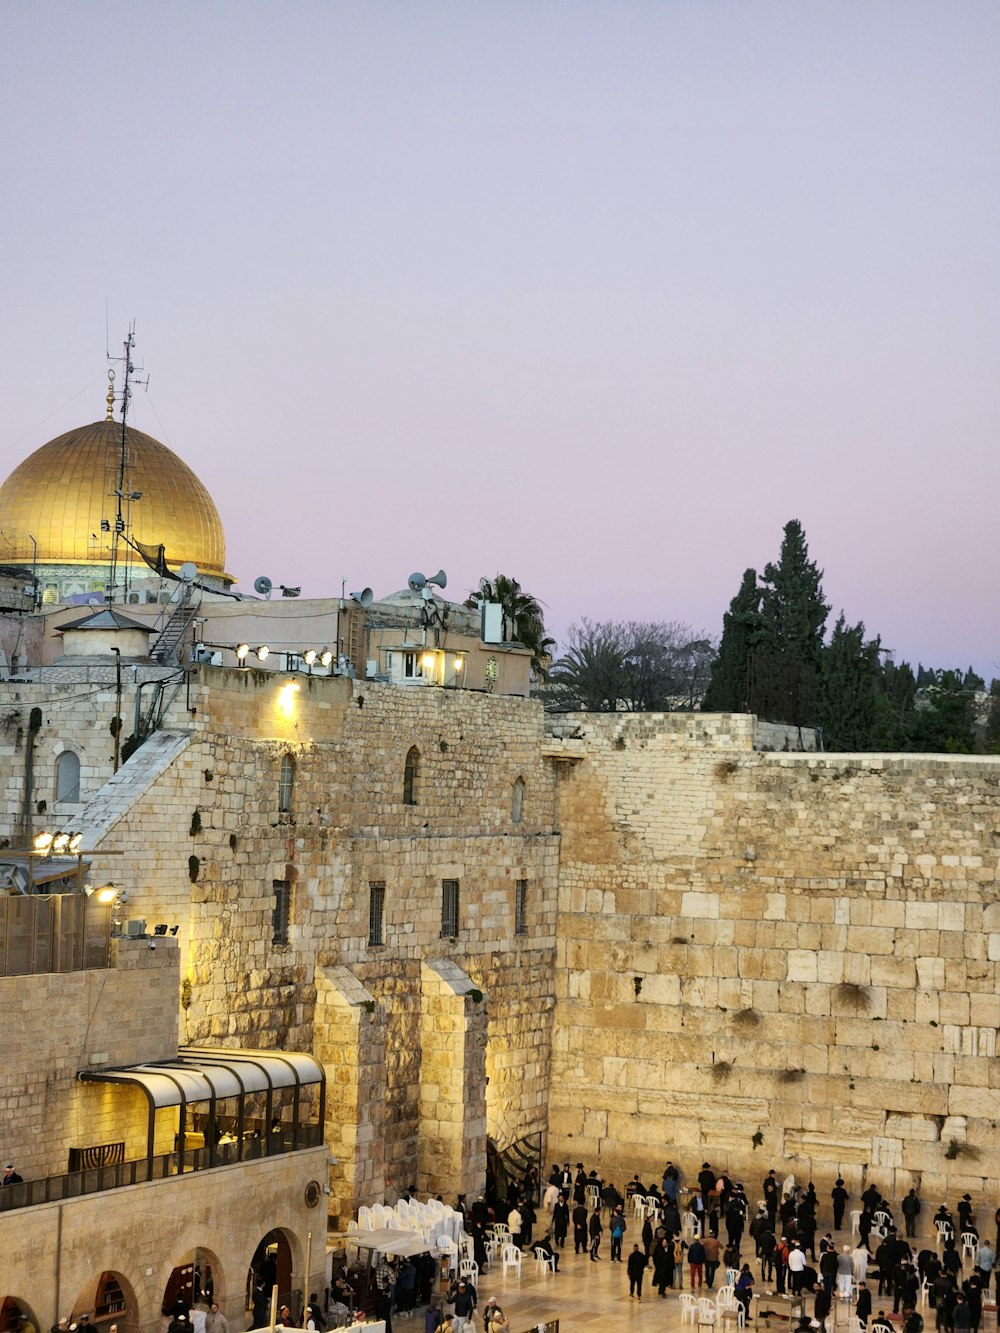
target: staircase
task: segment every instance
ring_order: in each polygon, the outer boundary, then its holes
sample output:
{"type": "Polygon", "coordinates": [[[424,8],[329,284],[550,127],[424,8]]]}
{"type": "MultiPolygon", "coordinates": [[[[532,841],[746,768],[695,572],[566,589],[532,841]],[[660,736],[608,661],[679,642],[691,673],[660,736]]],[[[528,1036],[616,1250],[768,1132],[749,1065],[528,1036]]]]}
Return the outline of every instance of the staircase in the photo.
{"type": "Polygon", "coordinates": [[[522,1178],[528,1166],[535,1165],[541,1179],[542,1153],[542,1132],[527,1135],[501,1149],[491,1140],[487,1140],[487,1155],[489,1168],[494,1177],[497,1196],[506,1199],[509,1184],[522,1178]]]}
{"type": "Polygon", "coordinates": [[[191,587],[185,587],[181,599],[165,622],[151,648],[151,658],[165,665],[177,665],[180,661],[183,642],[200,605],[200,598],[196,601],[192,596],[191,587]]]}

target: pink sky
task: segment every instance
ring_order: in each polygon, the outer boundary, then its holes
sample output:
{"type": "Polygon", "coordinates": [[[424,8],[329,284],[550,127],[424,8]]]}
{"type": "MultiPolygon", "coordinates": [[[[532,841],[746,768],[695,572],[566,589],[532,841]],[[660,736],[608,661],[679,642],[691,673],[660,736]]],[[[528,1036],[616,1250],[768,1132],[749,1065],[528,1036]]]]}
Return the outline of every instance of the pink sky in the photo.
{"type": "Polygon", "coordinates": [[[1,476],[51,436],[103,414],[106,298],[115,351],[132,316],[151,389],[136,399],[133,423],[171,445],[205,480],[226,525],[229,565],[246,591],[260,572],[317,596],[370,584],[380,596],[444,565],[454,596],[501,569],[540,597],[557,637],[578,617],[682,619],[716,634],[745,567],[776,558],[785,521],[802,520],[830,602],[905,658],[999,675],[997,497],[1000,337],[1000,8],[991,3],[726,3],[722,0],[492,3],[39,3],[0,8],[0,116],[4,175],[1,476]]]}

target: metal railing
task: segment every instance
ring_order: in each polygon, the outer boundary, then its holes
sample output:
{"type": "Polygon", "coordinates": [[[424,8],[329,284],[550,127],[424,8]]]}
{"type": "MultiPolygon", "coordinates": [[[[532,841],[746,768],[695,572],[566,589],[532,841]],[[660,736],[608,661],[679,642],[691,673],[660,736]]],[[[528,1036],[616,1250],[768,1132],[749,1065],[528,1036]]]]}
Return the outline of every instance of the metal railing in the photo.
{"type": "Polygon", "coordinates": [[[46,895],[27,895],[15,894],[0,896],[0,976],[20,976],[107,968],[110,964],[110,906],[99,904],[82,894],[65,893],[46,895]]]}
{"type": "MultiPolygon", "coordinates": [[[[178,1176],[178,1153],[165,1154],[82,1170],[5,1186],[0,1191],[0,1213],[46,1203],[65,1201],[96,1193],[178,1176]]],[[[323,1141],[323,1125],[298,1126],[294,1146],[291,1131],[247,1140],[243,1144],[242,1163],[291,1152],[321,1146],[323,1141]]],[[[184,1155],[184,1174],[233,1164],[239,1161],[236,1144],[221,1144],[213,1149],[207,1148],[186,1151],[184,1155]]]]}

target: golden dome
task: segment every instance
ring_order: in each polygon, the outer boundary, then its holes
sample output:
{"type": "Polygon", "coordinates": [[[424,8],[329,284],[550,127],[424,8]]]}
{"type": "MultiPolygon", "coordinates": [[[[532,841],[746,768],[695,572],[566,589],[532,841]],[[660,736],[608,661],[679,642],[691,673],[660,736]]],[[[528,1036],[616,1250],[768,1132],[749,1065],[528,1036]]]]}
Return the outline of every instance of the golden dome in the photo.
{"type": "MultiPolygon", "coordinates": [[[[122,431],[121,422],[106,420],[69,431],[39,448],[15,469],[0,488],[0,557],[9,562],[81,565],[105,564],[110,553],[111,534],[101,531],[102,518],[115,525],[122,431]],[[36,556],[29,535],[38,543],[36,556]]],[[[163,544],[168,565],[175,570],[184,562],[192,560],[201,574],[223,576],[225,556],[224,532],[212,498],[190,468],[162,443],[138,430],[126,428],[126,492],[141,491],[141,499],[129,505],[129,536],[152,547],[163,544]]]]}

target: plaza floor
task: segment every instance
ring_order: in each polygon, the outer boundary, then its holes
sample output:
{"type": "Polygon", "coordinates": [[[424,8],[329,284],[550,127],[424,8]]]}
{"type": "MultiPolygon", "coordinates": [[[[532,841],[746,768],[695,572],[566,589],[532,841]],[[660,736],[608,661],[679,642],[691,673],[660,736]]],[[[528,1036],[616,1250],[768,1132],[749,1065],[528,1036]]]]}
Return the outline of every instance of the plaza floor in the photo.
{"type": "MultiPolygon", "coordinates": [[[[575,1255],[571,1245],[561,1252],[559,1275],[537,1272],[534,1258],[525,1254],[519,1278],[512,1273],[503,1277],[499,1263],[481,1277],[479,1285],[479,1313],[491,1295],[496,1297],[510,1322],[510,1333],[525,1333],[539,1324],[560,1320],[560,1333],[576,1330],[626,1329],[641,1333],[681,1330],[682,1308],[678,1290],[669,1290],[662,1300],[651,1283],[651,1270],[647,1270],[641,1303],[630,1298],[625,1263],[610,1263],[608,1242],[605,1236],[600,1262],[593,1263],[587,1254],[575,1255]]],[[[835,1327],[845,1333],[854,1328],[853,1307],[835,1301],[834,1317],[826,1322],[828,1330],[835,1327]]],[[[743,1259],[752,1264],[757,1292],[769,1290],[760,1280],[752,1246],[743,1245],[743,1259]]],[[[997,1327],[995,1312],[984,1313],[983,1328],[990,1333],[997,1327]]],[[[933,1312],[921,1307],[927,1333],[934,1329],[933,1312]]],[[[779,1333],[789,1328],[788,1322],[779,1318],[766,1325],[779,1333]]],[[[923,1236],[914,1243],[916,1249],[933,1247],[933,1241],[923,1236]]],[[[880,1308],[876,1280],[871,1286],[875,1311],[880,1308]]],[[[634,1242],[627,1233],[622,1259],[626,1258],[634,1242]]],[[[851,1241],[849,1233],[836,1233],[838,1245],[851,1241]]],[[[733,1330],[734,1324],[728,1321],[717,1329],[733,1330]]],[[[482,1331],[481,1318],[476,1318],[477,1333],[482,1331]]],[[[685,1293],[689,1273],[685,1268],[685,1293]]],[[[806,1308],[811,1315],[811,1299],[806,1308]]],[[[891,1296],[886,1307],[891,1311],[891,1296]]],[[[688,1322],[683,1328],[693,1330],[688,1322]]]]}

